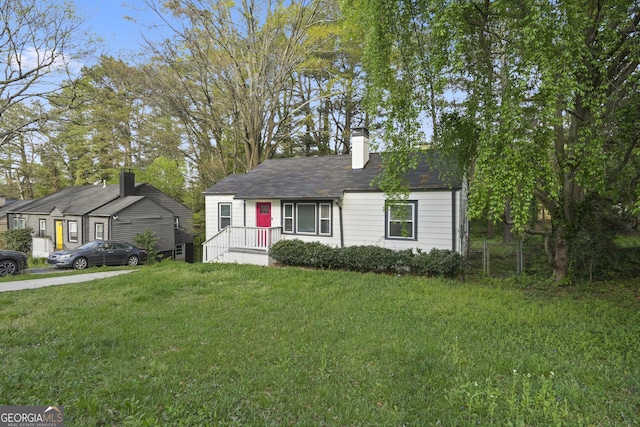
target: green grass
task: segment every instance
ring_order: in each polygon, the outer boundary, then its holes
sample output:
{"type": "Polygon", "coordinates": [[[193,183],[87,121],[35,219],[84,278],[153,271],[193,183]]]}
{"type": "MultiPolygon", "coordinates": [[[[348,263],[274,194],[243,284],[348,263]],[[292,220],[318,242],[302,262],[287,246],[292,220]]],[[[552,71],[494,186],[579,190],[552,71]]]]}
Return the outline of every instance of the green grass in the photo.
{"type": "Polygon", "coordinates": [[[64,405],[67,426],[185,426],[222,425],[274,426],[285,425],[371,426],[432,425],[637,425],[640,408],[640,306],[638,288],[614,283],[605,288],[548,289],[488,280],[474,283],[365,274],[229,265],[192,265],[164,262],[124,276],[85,283],[0,294],[0,405],[64,405]]]}

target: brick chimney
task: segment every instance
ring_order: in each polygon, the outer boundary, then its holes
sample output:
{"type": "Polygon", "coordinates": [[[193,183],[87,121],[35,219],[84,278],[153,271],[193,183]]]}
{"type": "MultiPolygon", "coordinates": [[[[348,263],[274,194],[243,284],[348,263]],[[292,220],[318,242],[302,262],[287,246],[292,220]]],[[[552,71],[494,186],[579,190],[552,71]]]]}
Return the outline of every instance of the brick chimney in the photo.
{"type": "Polygon", "coordinates": [[[351,140],[352,169],[364,169],[369,160],[369,133],[367,127],[352,128],[351,140]]]}
{"type": "Polygon", "coordinates": [[[124,168],[120,173],[120,197],[122,198],[135,195],[135,175],[131,169],[125,170],[124,168]]]}

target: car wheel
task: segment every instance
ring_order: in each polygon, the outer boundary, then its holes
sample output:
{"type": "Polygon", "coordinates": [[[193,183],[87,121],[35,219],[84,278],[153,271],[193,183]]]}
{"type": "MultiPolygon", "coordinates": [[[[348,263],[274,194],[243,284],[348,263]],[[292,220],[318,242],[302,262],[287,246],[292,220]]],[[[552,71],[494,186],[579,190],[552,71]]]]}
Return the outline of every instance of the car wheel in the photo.
{"type": "Polygon", "coordinates": [[[138,256],[134,255],[128,258],[127,264],[130,266],[135,266],[139,264],[139,260],[138,256]]]}
{"type": "Polygon", "coordinates": [[[81,257],[79,258],[77,258],[73,263],[73,268],[79,270],[84,269],[88,267],[88,262],[87,258],[81,257]]]}
{"type": "Polygon", "coordinates": [[[14,274],[18,271],[18,267],[17,263],[11,260],[4,260],[0,262],[0,277],[1,277],[14,274]]]}

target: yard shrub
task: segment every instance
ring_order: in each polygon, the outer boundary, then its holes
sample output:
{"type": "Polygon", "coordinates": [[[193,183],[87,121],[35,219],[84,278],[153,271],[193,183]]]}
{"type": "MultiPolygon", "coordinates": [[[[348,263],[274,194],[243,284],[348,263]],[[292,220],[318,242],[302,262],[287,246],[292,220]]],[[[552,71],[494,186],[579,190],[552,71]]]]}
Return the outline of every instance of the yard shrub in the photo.
{"type": "Polygon", "coordinates": [[[154,262],[158,257],[158,253],[155,249],[155,245],[159,239],[156,234],[156,233],[150,230],[146,230],[142,233],[135,234],[134,240],[134,244],[139,247],[147,250],[147,262],[150,264],[154,262]]]}
{"type": "Polygon", "coordinates": [[[461,268],[462,257],[454,251],[433,249],[429,252],[418,251],[415,253],[410,249],[398,251],[371,245],[352,246],[343,248],[336,248],[316,242],[310,242],[306,243],[298,239],[282,240],[273,245],[270,251],[270,256],[279,263],[292,266],[300,266],[321,269],[337,269],[361,272],[370,272],[390,274],[406,273],[424,276],[438,276],[453,277],[457,275],[461,268]]]}
{"type": "Polygon", "coordinates": [[[396,261],[395,251],[390,249],[373,246],[351,246],[342,248],[343,259],[346,265],[346,269],[354,271],[365,272],[388,273],[395,273],[396,261]]]}
{"type": "Polygon", "coordinates": [[[305,244],[302,240],[295,239],[289,240],[281,240],[273,245],[270,250],[269,255],[278,262],[286,265],[295,266],[308,266],[308,262],[305,253],[305,244]]]}
{"type": "Polygon", "coordinates": [[[25,229],[13,229],[3,232],[3,239],[7,249],[12,250],[19,251],[27,253],[31,251],[32,247],[32,238],[31,234],[32,230],[30,227],[25,229]]]}
{"type": "Polygon", "coordinates": [[[436,276],[455,277],[460,271],[462,260],[461,255],[454,251],[437,249],[435,248],[428,252],[424,252],[420,251],[413,257],[412,270],[416,275],[429,276],[436,276]]]}

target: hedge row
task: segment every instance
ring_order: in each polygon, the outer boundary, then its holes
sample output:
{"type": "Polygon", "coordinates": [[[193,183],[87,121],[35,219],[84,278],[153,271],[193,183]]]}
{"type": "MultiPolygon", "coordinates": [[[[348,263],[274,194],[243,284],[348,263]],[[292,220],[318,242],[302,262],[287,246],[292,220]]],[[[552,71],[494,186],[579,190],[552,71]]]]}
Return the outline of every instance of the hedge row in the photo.
{"type": "Polygon", "coordinates": [[[455,277],[460,271],[462,260],[461,256],[454,251],[434,249],[428,252],[406,250],[396,251],[375,246],[353,246],[341,248],[336,248],[316,242],[306,242],[296,239],[282,240],[273,245],[270,251],[270,256],[279,263],[286,265],[307,267],[319,269],[335,269],[363,272],[387,273],[392,274],[411,274],[423,276],[436,276],[455,277]]]}

